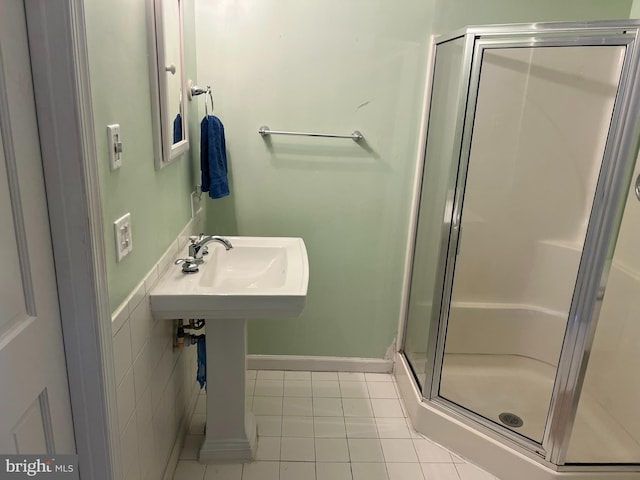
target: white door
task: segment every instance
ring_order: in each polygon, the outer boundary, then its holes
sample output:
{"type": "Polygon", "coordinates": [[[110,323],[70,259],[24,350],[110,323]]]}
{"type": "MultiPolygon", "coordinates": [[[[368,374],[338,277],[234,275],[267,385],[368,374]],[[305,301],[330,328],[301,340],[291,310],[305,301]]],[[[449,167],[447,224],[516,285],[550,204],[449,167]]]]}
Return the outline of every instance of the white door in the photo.
{"type": "Polygon", "coordinates": [[[33,93],[23,0],[0,0],[0,454],[56,454],[75,453],[75,448],[51,241],[33,93]]]}

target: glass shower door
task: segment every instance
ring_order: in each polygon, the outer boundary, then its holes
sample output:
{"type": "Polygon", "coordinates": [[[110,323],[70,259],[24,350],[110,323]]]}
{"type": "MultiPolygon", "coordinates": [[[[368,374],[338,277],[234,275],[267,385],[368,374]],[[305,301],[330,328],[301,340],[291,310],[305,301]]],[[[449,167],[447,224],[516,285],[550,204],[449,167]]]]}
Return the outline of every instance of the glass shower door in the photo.
{"type": "Polygon", "coordinates": [[[438,264],[443,243],[440,232],[448,198],[452,198],[455,187],[455,174],[451,171],[457,169],[459,151],[455,152],[455,146],[461,140],[456,137],[456,119],[460,108],[464,106],[464,96],[465,80],[463,59],[465,37],[459,37],[438,46],[436,51],[428,126],[429,136],[427,142],[418,217],[414,262],[408,306],[404,353],[421,388],[425,385],[427,373],[431,367],[427,353],[427,340],[430,326],[428,321],[434,302],[434,289],[438,273],[438,264]]]}
{"type": "Polygon", "coordinates": [[[440,313],[442,366],[434,377],[433,390],[443,399],[542,444],[561,350],[623,64],[625,47],[618,45],[582,45],[540,42],[541,46],[489,41],[477,48],[474,60],[476,90],[471,92],[472,126],[465,126],[467,159],[464,145],[453,215],[444,294],[440,313]]]}

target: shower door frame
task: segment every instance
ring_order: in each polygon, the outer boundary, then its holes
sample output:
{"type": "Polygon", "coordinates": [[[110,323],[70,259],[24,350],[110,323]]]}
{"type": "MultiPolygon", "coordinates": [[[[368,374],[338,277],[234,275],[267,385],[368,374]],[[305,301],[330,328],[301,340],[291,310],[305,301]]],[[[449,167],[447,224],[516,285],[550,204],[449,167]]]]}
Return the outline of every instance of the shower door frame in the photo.
{"type": "MultiPolygon", "coordinates": [[[[631,180],[637,145],[640,104],[640,51],[638,47],[640,21],[603,21],[583,23],[555,23],[474,27],[435,39],[437,56],[437,45],[464,38],[464,59],[461,94],[455,134],[454,162],[458,164],[456,176],[450,182],[442,230],[441,256],[438,267],[427,349],[428,367],[422,393],[423,401],[468,424],[482,425],[484,431],[496,439],[513,447],[553,469],[568,471],[583,470],[581,465],[564,465],[596,325],[608,274],[620,216],[610,213],[621,212],[631,180]],[[618,89],[615,100],[583,248],[570,310],[542,441],[536,442],[440,396],[439,392],[456,258],[461,231],[460,226],[480,82],[482,55],[485,49],[509,48],[556,47],[565,46],[625,46],[625,51],[618,89]]],[[[638,469],[633,465],[606,464],[596,467],[611,471],[638,469]]]]}

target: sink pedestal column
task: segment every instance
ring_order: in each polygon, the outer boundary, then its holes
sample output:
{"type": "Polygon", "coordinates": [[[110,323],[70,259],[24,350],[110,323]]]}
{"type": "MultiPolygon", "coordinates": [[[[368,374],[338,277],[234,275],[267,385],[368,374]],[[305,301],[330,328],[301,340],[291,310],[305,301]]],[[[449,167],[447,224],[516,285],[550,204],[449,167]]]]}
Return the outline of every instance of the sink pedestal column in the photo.
{"type": "Polygon", "coordinates": [[[219,320],[206,319],[207,391],[206,416],[206,433],[205,440],[200,450],[199,460],[203,463],[232,462],[251,461],[255,453],[257,434],[255,420],[246,403],[246,320],[233,319],[219,320]]]}

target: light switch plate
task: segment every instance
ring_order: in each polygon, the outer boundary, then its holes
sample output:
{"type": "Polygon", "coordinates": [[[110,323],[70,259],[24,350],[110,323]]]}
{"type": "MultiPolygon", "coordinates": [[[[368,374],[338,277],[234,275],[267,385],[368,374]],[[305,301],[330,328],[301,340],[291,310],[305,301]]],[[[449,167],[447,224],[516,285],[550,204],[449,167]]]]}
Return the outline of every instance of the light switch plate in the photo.
{"type": "Polygon", "coordinates": [[[112,124],[107,126],[107,131],[110,167],[111,171],[118,169],[122,166],[122,142],[120,132],[120,124],[112,124]]]}
{"type": "Polygon", "coordinates": [[[131,214],[127,213],[114,222],[114,232],[117,262],[119,262],[133,250],[132,238],[131,219],[131,214]]]}

